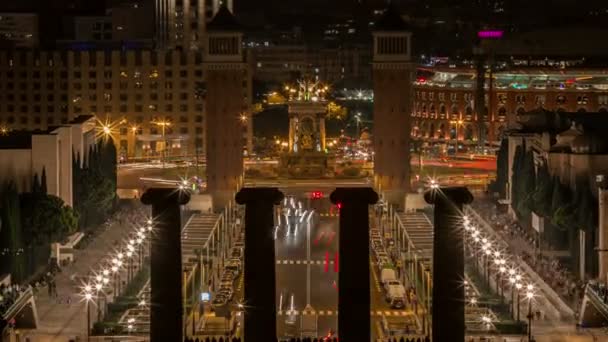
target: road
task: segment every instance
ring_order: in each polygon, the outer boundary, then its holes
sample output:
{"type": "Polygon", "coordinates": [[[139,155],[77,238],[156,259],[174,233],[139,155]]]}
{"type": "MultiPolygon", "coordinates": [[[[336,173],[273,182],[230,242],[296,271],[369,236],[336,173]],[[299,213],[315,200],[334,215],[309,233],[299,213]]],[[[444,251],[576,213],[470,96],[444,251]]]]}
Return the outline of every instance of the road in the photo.
{"type": "MultiPolygon", "coordinates": [[[[277,229],[275,246],[276,250],[276,273],[277,311],[278,338],[301,336],[299,330],[302,313],[308,307],[318,314],[318,336],[324,336],[330,331],[337,332],[338,282],[339,260],[337,268],[335,261],[338,250],[339,222],[337,209],[331,205],[327,197],[317,200],[310,200],[306,197],[307,191],[298,189],[297,191],[286,191],[286,195],[296,197],[295,202],[302,202],[302,210],[310,211],[309,202],[316,208],[310,222],[305,218],[301,223],[287,227],[283,218],[281,226],[277,229]],[[307,302],[307,272],[310,272],[310,303],[307,302]],[[308,236],[310,236],[310,258],[308,254],[308,236]],[[289,314],[293,309],[297,314],[289,314]]],[[[396,316],[405,315],[412,316],[407,310],[393,310],[385,303],[375,270],[370,275],[372,294],[371,312],[372,318],[372,331],[376,336],[378,323],[382,315],[396,316]]]]}

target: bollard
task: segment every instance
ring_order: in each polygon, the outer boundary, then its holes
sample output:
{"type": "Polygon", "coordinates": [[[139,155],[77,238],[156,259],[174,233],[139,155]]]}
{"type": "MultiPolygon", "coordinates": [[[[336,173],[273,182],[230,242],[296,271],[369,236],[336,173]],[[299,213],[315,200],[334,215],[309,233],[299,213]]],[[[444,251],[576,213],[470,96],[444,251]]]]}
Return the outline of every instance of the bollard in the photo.
{"type": "Polygon", "coordinates": [[[338,188],[329,196],[333,204],[340,205],[339,258],[340,262],[338,289],[339,293],[338,306],[338,332],[342,341],[370,341],[371,337],[370,324],[370,284],[369,277],[370,273],[369,252],[369,205],[374,204],[378,201],[378,195],[370,188],[338,188]]]}
{"type": "Polygon", "coordinates": [[[152,206],[152,215],[155,221],[155,231],[152,235],[150,260],[151,266],[150,282],[151,292],[150,319],[150,342],[183,341],[183,333],[182,271],[181,236],[181,214],[180,206],[189,202],[191,196],[186,192],[168,188],[151,188],[144,193],[141,199],[142,203],[152,206]]]}
{"type": "Polygon", "coordinates": [[[245,241],[244,264],[244,340],[253,342],[274,341],[276,337],[276,310],[275,251],[273,231],[274,225],[274,205],[280,204],[283,194],[276,188],[244,188],[237,193],[235,202],[246,206],[245,213],[245,241]]]}
{"type": "Polygon", "coordinates": [[[425,194],[426,202],[434,205],[434,232],[433,257],[432,324],[432,335],[433,341],[442,342],[464,342],[465,336],[465,297],[463,281],[464,277],[464,245],[462,228],[462,208],[464,204],[470,204],[473,200],[473,196],[466,187],[446,187],[429,190],[425,194]]]}

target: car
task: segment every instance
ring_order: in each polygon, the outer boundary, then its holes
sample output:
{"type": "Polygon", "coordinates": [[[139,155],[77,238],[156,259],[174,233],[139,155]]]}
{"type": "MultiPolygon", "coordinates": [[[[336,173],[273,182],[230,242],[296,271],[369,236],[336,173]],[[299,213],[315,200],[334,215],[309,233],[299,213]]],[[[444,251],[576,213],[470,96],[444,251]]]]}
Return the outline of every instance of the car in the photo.
{"type": "Polygon", "coordinates": [[[388,292],[391,286],[402,286],[401,282],[397,280],[393,279],[389,280],[388,280],[383,283],[384,289],[388,292]]]}

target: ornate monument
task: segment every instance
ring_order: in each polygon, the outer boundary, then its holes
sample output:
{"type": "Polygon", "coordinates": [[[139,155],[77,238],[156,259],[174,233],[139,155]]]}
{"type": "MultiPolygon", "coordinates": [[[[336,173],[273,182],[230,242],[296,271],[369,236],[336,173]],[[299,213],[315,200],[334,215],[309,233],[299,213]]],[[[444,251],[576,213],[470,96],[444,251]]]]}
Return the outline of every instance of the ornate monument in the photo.
{"type": "Polygon", "coordinates": [[[289,146],[287,154],[281,156],[281,170],[284,176],[299,178],[318,178],[334,174],[329,165],[329,157],[326,150],[325,118],[327,111],[327,102],[325,98],[327,87],[323,86],[320,82],[308,79],[298,81],[298,87],[290,88],[290,96],[288,101],[289,123],[289,146]]]}

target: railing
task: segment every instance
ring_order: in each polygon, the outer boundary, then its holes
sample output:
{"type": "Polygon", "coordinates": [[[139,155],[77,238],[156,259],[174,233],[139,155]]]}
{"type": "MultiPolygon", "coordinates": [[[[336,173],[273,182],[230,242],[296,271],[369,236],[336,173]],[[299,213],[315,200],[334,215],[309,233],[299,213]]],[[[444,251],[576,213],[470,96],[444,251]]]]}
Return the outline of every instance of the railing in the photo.
{"type": "MultiPolygon", "coordinates": [[[[564,302],[558,294],[522,259],[517,259],[516,263],[524,272],[527,275],[531,278],[534,283],[538,284],[546,298],[549,305],[554,308],[556,314],[558,319],[570,319],[574,318],[574,311],[567,305],[564,302]]],[[[465,213],[470,216],[474,217],[475,221],[480,223],[481,227],[486,233],[490,234],[493,239],[504,246],[509,246],[509,243],[488,224],[474,209],[469,206],[465,206],[465,213]]]]}
{"type": "Polygon", "coordinates": [[[588,284],[585,289],[585,293],[587,296],[587,298],[591,300],[596,308],[604,317],[604,318],[608,319],[608,304],[603,301],[601,297],[596,291],[593,287],[588,284]]]}
{"type": "Polygon", "coordinates": [[[8,320],[16,316],[23,307],[25,305],[33,298],[33,291],[30,286],[27,290],[23,291],[20,295],[15,301],[2,315],[2,319],[8,320]]]}

